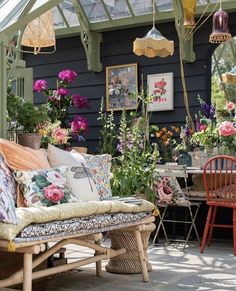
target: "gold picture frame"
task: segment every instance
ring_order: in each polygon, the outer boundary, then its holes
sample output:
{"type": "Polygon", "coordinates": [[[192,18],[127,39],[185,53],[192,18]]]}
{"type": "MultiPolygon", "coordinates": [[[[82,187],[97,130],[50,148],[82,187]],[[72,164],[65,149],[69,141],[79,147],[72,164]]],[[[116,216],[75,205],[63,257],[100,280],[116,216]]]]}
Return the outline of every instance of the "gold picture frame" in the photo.
{"type": "Polygon", "coordinates": [[[128,110],[136,109],[138,104],[137,96],[138,88],[137,64],[138,63],[132,63],[130,64],[119,65],[106,67],[106,107],[107,111],[112,111],[110,110],[116,111],[125,109],[128,110]]]}

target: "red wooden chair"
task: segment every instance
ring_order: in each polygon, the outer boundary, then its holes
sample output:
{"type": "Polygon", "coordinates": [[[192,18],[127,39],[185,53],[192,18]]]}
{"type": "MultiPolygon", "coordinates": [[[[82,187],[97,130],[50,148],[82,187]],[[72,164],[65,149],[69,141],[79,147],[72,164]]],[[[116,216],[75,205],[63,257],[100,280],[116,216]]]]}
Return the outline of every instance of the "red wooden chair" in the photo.
{"type": "Polygon", "coordinates": [[[218,155],[208,160],[204,166],[203,175],[204,182],[207,199],[207,205],[209,205],[209,208],[207,217],[202,241],[200,249],[200,252],[203,253],[206,243],[210,245],[211,243],[213,231],[215,227],[228,228],[233,228],[233,235],[234,255],[236,255],[236,157],[223,155],[218,155]],[[216,215],[218,207],[224,207],[233,209],[233,224],[230,225],[226,224],[219,224],[215,223],[216,219],[216,215]]]}

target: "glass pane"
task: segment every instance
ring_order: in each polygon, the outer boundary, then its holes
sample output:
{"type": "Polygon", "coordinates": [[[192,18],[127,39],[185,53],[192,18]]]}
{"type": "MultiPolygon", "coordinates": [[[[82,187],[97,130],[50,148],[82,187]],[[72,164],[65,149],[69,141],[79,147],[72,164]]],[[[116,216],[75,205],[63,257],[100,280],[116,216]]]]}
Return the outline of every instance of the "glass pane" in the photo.
{"type": "Polygon", "coordinates": [[[152,13],[152,0],[145,0],[147,1],[139,0],[129,0],[131,6],[135,15],[139,15],[152,13]]]}
{"type": "Polygon", "coordinates": [[[164,11],[173,10],[172,1],[173,0],[156,0],[157,9],[159,12],[164,11]]]}
{"type": "Polygon", "coordinates": [[[226,73],[230,75],[229,77],[234,74],[235,76],[236,62],[235,56],[236,54],[236,37],[233,37],[231,41],[224,42],[219,45],[215,50],[212,56],[212,68],[211,66],[212,72],[211,81],[212,103],[216,104],[216,108],[219,116],[223,116],[228,113],[224,110],[225,106],[225,101],[231,101],[236,103],[236,83],[230,81],[228,82],[223,81],[223,76],[221,75],[226,73]]]}
{"type": "Polygon", "coordinates": [[[55,7],[51,9],[53,15],[53,19],[54,27],[57,28],[65,27],[66,25],[60,13],[59,12],[57,7],[55,7]]]}
{"type": "Polygon", "coordinates": [[[7,0],[9,1],[1,1],[0,6],[0,31],[1,31],[8,26],[16,21],[20,15],[22,11],[29,1],[30,0],[17,0],[13,1],[7,0]]]}
{"type": "Polygon", "coordinates": [[[72,26],[79,25],[79,21],[75,10],[73,4],[71,0],[65,0],[67,1],[63,1],[60,5],[60,9],[61,8],[64,15],[66,19],[70,26],[72,26]]]}
{"type": "Polygon", "coordinates": [[[106,5],[108,11],[112,19],[120,18],[125,17],[127,17],[131,15],[129,9],[125,0],[112,0],[114,1],[108,0],[104,0],[104,2],[106,5]]]}
{"type": "Polygon", "coordinates": [[[86,14],[86,15],[90,22],[97,22],[107,20],[109,19],[102,4],[100,0],[79,0],[86,14]]]}

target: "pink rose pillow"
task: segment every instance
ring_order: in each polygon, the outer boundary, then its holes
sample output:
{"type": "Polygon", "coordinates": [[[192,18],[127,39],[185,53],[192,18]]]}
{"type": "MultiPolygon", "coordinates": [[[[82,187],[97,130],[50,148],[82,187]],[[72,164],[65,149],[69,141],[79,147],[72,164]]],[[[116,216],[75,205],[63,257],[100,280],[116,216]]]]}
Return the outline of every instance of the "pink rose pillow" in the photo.
{"type": "Polygon", "coordinates": [[[23,192],[23,195],[25,200],[26,206],[52,206],[58,204],[77,201],[77,199],[72,195],[71,191],[66,182],[66,175],[67,167],[63,166],[65,167],[61,167],[44,170],[26,171],[19,171],[15,172],[15,177],[21,188],[23,192]]]}

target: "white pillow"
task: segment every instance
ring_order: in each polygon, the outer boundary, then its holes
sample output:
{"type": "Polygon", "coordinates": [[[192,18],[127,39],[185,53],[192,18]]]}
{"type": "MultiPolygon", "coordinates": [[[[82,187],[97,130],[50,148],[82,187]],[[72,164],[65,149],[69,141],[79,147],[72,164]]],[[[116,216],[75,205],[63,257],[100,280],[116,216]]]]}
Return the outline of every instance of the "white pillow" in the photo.
{"type": "Polygon", "coordinates": [[[67,181],[71,189],[73,194],[77,199],[85,202],[90,201],[99,201],[99,197],[94,181],[93,182],[92,174],[88,166],[88,165],[83,156],[78,153],[74,154],[70,152],[64,151],[56,147],[49,144],[48,147],[48,159],[51,167],[68,166],[68,170],[66,174],[67,181]]]}

